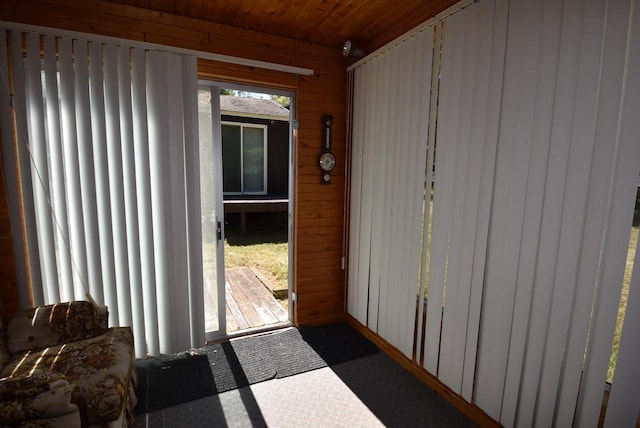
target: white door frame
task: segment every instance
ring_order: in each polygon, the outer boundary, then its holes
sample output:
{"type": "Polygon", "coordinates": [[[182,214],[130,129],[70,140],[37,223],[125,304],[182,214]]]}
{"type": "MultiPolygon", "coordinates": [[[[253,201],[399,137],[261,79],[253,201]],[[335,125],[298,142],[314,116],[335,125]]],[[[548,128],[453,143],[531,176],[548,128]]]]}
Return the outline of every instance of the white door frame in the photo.
{"type": "MultiPolygon", "coordinates": [[[[218,317],[219,330],[214,332],[205,332],[207,341],[219,340],[228,336],[226,329],[225,263],[224,258],[224,244],[225,236],[223,191],[220,98],[212,96],[211,104],[212,110],[212,130],[214,155],[215,193],[216,197],[215,206],[216,217],[215,221],[219,228],[219,238],[217,242],[218,248],[216,256],[218,317]]],[[[288,297],[288,320],[293,323],[293,305],[296,301],[293,297],[293,281],[292,268],[294,261],[294,202],[295,188],[294,184],[295,174],[295,136],[296,124],[295,115],[296,95],[294,91],[201,79],[198,86],[210,86],[213,94],[219,94],[220,88],[269,94],[281,96],[286,96],[290,98],[289,118],[288,207],[288,297]]],[[[270,326],[265,326],[265,329],[270,329],[270,326]]]]}

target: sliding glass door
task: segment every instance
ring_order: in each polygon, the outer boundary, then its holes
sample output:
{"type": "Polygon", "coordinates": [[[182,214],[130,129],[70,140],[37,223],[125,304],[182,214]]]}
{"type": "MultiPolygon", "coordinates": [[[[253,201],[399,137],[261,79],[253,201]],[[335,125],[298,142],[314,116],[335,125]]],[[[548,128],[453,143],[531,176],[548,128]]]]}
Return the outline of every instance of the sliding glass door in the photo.
{"type": "Polygon", "coordinates": [[[224,231],[222,155],[220,113],[219,88],[215,86],[200,84],[198,91],[198,106],[200,149],[200,173],[201,195],[202,239],[205,321],[206,340],[211,340],[226,334],[224,256],[224,231]]]}
{"type": "Polygon", "coordinates": [[[253,331],[287,325],[291,317],[289,268],[291,256],[291,217],[292,127],[292,106],[293,94],[281,92],[273,93],[256,92],[254,88],[226,84],[223,90],[217,82],[199,81],[198,96],[202,246],[205,328],[207,341],[249,330],[253,331]]]}

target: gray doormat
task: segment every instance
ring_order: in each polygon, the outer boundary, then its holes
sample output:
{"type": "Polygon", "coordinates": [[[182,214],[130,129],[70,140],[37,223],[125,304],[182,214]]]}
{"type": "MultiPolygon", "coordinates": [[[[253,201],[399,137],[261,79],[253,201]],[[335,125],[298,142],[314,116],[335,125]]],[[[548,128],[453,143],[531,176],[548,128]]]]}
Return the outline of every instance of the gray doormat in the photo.
{"type": "Polygon", "coordinates": [[[183,353],[140,360],[135,363],[139,381],[137,392],[138,402],[135,410],[137,414],[144,413],[275,378],[281,378],[363,357],[378,352],[378,348],[347,324],[337,323],[321,327],[289,328],[263,334],[240,338],[208,346],[191,353],[183,353]]]}

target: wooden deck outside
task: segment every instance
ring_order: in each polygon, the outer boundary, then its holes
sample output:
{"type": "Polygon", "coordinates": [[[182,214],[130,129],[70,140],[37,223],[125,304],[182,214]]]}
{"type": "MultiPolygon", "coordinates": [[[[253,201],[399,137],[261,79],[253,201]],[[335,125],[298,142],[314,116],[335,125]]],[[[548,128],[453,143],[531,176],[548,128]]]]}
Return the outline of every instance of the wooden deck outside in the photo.
{"type": "MultiPolygon", "coordinates": [[[[245,267],[227,268],[225,272],[225,288],[227,333],[256,328],[288,322],[288,311],[278,302],[269,289],[267,284],[262,283],[267,280],[261,275],[257,274],[250,268],[245,267]]],[[[206,298],[205,308],[207,329],[217,328],[217,324],[215,311],[216,305],[212,298],[206,298]]],[[[215,281],[205,281],[205,287],[215,287],[215,281]]],[[[205,290],[205,296],[215,296],[215,290],[205,290]]]]}

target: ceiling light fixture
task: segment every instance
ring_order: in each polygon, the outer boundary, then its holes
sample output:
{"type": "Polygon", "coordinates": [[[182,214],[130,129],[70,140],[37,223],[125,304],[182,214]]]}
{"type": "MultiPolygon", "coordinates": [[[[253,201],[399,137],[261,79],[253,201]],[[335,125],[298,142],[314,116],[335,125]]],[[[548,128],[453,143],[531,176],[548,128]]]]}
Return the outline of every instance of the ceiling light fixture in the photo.
{"type": "Polygon", "coordinates": [[[363,49],[356,46],[351,40],[347,40],[344,44],[342,49],[342,53],[344,57],[352,56],[357,57],[363,57],[365,54],[363,49]]]}

